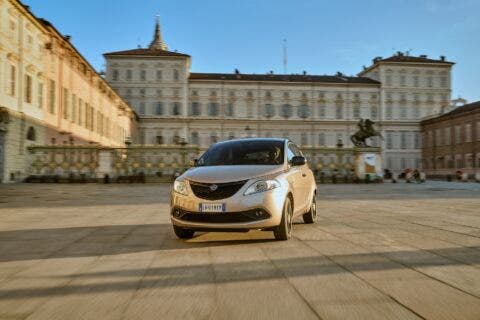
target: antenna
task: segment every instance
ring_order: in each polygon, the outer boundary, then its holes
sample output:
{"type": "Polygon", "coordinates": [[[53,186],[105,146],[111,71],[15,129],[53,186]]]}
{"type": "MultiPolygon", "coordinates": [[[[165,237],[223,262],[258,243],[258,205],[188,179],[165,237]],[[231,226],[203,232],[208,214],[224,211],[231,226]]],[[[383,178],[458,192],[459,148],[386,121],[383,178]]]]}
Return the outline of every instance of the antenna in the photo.
{"type": "Polygon", "coordinates": [[[288,64],[287,55],[287,39],[283,39],[283,69],[284,74],[287,74],[287,62],[288,64]]]}

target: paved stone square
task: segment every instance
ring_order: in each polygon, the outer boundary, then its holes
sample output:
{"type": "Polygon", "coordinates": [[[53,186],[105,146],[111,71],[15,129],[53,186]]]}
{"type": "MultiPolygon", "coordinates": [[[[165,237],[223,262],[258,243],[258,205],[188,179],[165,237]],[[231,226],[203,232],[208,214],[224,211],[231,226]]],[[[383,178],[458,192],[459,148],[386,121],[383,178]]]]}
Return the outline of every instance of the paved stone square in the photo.
{"type": "Polygon", "coordinates": [[[320,185],[318,200],[320,219],[316,225],[294,224],[294,239],[284,242],[274,241],[271,232],[227,233],[203,233],[188,241],[176,240],[169,222],[168,203],[170,185],[154,184],[80,184],[74,185],[26,184],[0,185],[0,319],[327,319],[480,319],[480,184],[429,182],[420,184],[320,185]]]}

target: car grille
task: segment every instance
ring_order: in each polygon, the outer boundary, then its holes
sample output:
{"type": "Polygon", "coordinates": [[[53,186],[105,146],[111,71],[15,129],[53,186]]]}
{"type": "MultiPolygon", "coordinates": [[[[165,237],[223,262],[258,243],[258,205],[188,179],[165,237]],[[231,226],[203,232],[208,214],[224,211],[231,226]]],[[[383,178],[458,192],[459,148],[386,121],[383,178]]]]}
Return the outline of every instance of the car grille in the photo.
{"type": "Polygon", "coordinates": [[[194,194],[199,198],[209,200],[218,200],[228,198],[234,195],[248,180],[239,181],[226,183],[202,183],[191,181],[189,181],[190,186],[194,194]],[[216,185],[218,187],[213,191],[211,187],[212,185],[216,185]]]}
{"type": "Polygon", "coordinates": [[[172,215],[176,218],[186,221],[192,222],[215,223],[235,223],[250,222],[257,221],[270,218],[270,214],[262,209],[257,209],[240,212],[206,213],[193,212],[187,211],[177,208],[172,211],[172,215]]]}

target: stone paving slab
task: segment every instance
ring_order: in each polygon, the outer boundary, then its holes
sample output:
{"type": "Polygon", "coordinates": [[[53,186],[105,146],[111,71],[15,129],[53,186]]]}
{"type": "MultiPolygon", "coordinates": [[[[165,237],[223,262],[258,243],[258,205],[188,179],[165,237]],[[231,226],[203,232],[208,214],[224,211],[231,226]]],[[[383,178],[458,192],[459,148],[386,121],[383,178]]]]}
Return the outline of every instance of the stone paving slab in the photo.
{"type": "Polygon", "coordinates": [[[181,241],[174,236],[169,220],[169,185],[156,184],[120,185],[80,184],[72,185],[32,184],[0,185],[0,319],[423,319],[480,319],[480,184],[468,183],[428,182],[420,184],[319,185],[318,203],[320,218],[316,225],[304,225],[299,218],[295,222],[293,240],[277,243],[270,232],[228,233],[200,233],[191,240],[181,241]]]}

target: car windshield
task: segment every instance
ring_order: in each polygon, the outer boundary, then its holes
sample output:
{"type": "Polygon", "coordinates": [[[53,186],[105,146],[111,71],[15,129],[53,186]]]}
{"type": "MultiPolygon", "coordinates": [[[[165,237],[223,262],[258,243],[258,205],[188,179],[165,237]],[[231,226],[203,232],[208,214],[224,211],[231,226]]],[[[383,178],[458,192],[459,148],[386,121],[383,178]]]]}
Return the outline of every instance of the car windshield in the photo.
{"type": "Polygon", "coordinates": [[[280,140],[247,140],[243,141],[239,140],[217,144],[208,149],[200,158],[195,166],[212,166],[235,165],[278,165],[284,163],[284,142],[280,140]]]}

